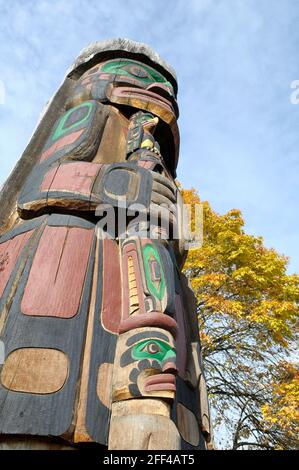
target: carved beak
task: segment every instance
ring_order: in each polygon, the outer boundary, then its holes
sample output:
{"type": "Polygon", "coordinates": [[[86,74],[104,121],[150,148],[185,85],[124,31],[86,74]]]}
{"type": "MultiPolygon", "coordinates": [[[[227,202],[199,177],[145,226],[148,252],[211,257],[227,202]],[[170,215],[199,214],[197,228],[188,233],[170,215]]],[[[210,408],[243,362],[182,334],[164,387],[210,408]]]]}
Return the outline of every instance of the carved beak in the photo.
{"type": "Polygon", "coordinates": [[[170,350],[166,355],[164,358],[162,365],[162,369],[163,373],[168,373],[175,374],[177,373],[176,360],[176,354],[172,351],[170,350]]]}

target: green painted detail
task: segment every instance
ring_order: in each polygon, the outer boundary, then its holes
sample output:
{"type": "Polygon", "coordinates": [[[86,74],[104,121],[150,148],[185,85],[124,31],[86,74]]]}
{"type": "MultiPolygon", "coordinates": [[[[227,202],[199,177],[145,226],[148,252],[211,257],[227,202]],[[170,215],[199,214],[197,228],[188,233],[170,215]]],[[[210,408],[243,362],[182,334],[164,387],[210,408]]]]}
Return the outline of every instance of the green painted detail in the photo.
{"type": "Polygon", "coordinates": [[[67,132],[74,129],[80,125],[88,119],[90,115],[93,105],[91,102],[86,102],[74,107],[69,110],[63,115],[59,121],[54,133],[52,137],[52,141],[54,141],[61,137],[67,132]],[[81,119],[70,126],[66,128],[64,128],[64,126],[66,122],[70,115],[78,109],[84,107],[88,108],[88,111],[86,115],[81,119]]]}
{"type": "Polygon", "coordinates": [[[147,285],[151,293],[161,301],[164,295],[165,291],[165,278],[161,261],[159,253],[156,247],[150,244],[148,244],[143,247],[143,251],[142,249],[146,277],[147,285]],[[153,257],[158,264],[160,268],[161,278],[159,282],[159,287],[156,286],[151,277],[150,262],[153,257]]]}
{"type": "Polygon", "coordinates": [[[149,123],[155,119],[154,115],[150,113],[140,112],[138,112],[135,121],[136,121],[136,125],[145,125],[148,123],[149,123]]]}
{"type": "Polygon", "coordinates": [[[162,83],[171,89],[173,93],[173,88],[170,82],[161,74],[152,68],[141,63],[136,61],[130,60],[122,60],[120,61],[109,61],[104,64],[100,72],[125,76],[139,80],[143,83],[147,84],[156,83],[162,83]]]}
{"type": "Polygon", "coordinates": [[[153,339],[149,339],[138,343],[132,348],[132,358],[136,360],[147,359],[154,359],[160,362],[161,364],[168,360],[176,358],[176,354],[175,349],[165,342],[159,340],[153,339]]]}

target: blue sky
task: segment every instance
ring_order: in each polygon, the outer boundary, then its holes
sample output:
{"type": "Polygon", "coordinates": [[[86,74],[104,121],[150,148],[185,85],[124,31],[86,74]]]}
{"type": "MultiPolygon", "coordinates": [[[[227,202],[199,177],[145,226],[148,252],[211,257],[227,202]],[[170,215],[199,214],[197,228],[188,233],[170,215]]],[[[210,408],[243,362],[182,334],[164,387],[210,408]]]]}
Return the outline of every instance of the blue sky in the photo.
{"type": "Polygon", "coordinates": [[[179,82],[181,149],[178,176],[185,187],[196,186],[202,199],[209,200],[214,210],[222,213],[232,208],[240,208],[245,216],[247,232],[264,236],[266,246],[274,247],[291,258],[290,272],[299,272],[298,240],[298,194],[299,106],[290,103],[291,82],[299,78],[299,2],[294,0],[174,0],[138,2],[134,0],[26,0],[0,1],[0,79],[6,90],[5,103],[0,105],[0,185],[3,183],[27,144],[43,106],[60,84],[67,68],[82,48],[92,41],[116,37],[126,37],[147,43],[159,52],[177,71],[179,82]]]}

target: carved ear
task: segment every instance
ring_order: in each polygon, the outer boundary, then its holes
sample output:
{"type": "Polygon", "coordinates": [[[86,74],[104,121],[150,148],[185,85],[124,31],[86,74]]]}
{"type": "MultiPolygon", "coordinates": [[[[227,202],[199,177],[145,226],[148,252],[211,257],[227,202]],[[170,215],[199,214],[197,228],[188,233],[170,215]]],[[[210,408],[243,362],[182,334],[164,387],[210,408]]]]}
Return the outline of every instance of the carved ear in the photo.
{"type": "Polygon", "coordinates": [[[0,222],[1,232],[5,226],[10,216],[15,210],[17,197],[26,179],[37,162],[48,138],[57,119],[57,115],[61,115],[64,111],[65,99],[71,91],[74,83],[73,80],[66,78],[57,92],[46,106],[29,143],[20,159],[16,165],[13,171],[3,186],[0,193],[0,222]]]}
{"type": "Polygon", "coordinates": [[[138,204],[143,208],[149,208],[151,199],[152,187],[152,176],[150,172],[138,167],[134,162],[128,162],[126,163],[118,163],[107,166],[105,170],[105,174],[100,176],[102,178],[95,182],[94,191],[98,193],[101,201],[105,204],[111,204],[112,206],[129,208],[127,207],[138,204]]]}
{"type": "Polygon", "coordinates": [[[42,151],[39,159],[40,163],[47,161],[49,164],[59,160],[63,160],[69,158],[73,160],[81,160],[91,161],[93,158],[98,148],[105,125],[108,116],[108,112],[105,107],[93,100],[82,103],[69,109],[57,120],[52,129],[49,137],[42,151]]]}

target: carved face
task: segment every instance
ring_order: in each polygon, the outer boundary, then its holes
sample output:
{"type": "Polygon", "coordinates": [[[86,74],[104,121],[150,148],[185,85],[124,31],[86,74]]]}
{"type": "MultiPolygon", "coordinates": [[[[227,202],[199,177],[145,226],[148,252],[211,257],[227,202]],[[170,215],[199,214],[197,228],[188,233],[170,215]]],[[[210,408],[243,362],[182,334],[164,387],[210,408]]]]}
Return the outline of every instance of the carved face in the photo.
{"type": "Polygon", "coordinates": [[[169,124],[178,117],[178,109],[175,97],[175,93],[172,85],[163,75],[153,68],[140,62],[130,59],[114,59],[99,64],[86,71],[79,79],[71,105],[76,104],[84,99],[95,99],[103,102],[108,101],[112,103],[126,105],[134,108],[147,110],[155,114],[169,124]]]}
{"type": "Polygon", "coordinates": [[[176,354],[173,337],[169,332],[158,328],[139,328],[120,335],[117,348],[115,361],[113,383],[113,400],[118,400],[144,396],[159,397],[173,399],[175,390],[176,358],[176,354]]]}
{"type": "Polygon", "coordinates": [[[125,80],[129,83],[135,83],[142,87],[147,88],[154,84],[159,84],[165,87],[170,94],[174,95],[174,91],[172,86],[170,82],[161,74],[154,69],[140,62],[133,60],[120,59],[116,59],[105,62],[101,66],[101,72],[109,74],[116,75],[116,80],[125,80]]]}
{"type": "Polygon", "coordinates": [[[178,159],[179,145],[179,132],[177,122],[179,114],[175,91],[172,84],[165,76],[153,67],[133,59],[125,58],[116,58],[96,65],[85,71],[76,82],[66,105],[67,110],[89,100],[94,100],[118,109],[126,119],[131,117],[138,110],[146,111],[160,119],[155,132],[155,138],[159,143],[161,153],[168,169],[174,174],[178,159]]]}

